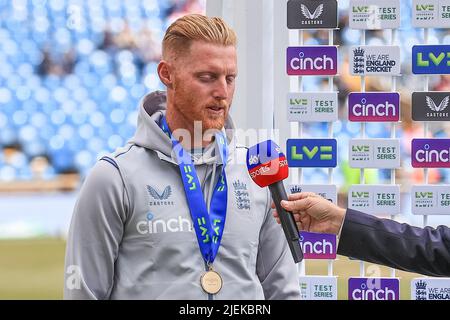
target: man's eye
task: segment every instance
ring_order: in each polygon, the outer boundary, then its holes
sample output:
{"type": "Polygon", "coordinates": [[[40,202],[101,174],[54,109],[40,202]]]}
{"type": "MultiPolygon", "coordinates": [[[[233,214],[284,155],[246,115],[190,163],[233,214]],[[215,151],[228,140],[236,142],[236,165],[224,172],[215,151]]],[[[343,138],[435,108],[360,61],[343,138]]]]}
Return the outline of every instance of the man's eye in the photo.
{"type": "Polygon", "coordinates": [[[231,77],[227,77],[227,82],[231,84],[232,83],[235,81],[235,77],[233,76],[229,76],[231,77]]]}
{"type": "Polygon", "coordinates": [[[206,82],[211,81],[215,78],[211,75],[203,75],[199,76],[199,78],[200,80],[206,82]]]}

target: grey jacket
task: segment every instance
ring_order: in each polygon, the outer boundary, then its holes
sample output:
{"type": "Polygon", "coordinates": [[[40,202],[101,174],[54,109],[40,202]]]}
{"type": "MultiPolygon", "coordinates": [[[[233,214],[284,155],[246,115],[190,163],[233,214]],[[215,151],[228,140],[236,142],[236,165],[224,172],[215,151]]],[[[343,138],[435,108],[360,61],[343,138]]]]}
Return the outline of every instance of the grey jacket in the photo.
{"type": "MultiPolygon", "coordinates": [[[[299,299],[297,270],[280,226],[270,214],[270,195],[267,189],[261,189],[250,180],[245,163],[246,148],[237,146],[231,130],[226,130],[228,142],[229,156],[226,171],[228,186],[227,216],[221,245],[214,263],[214,268],[223,277],[223,287],[218,294],[211,296],[204,292],[200,286],[200,277],[205,270],[205,266],[193,227],[178,166],[171,156],[171,142],[157,124],[165,112],[165,93],[155,92],[144,97],[140,105],[136,135],[125,146],[96,164],[84,182],[75,206],[69,232],[66,254],[64,299],[299,299]]],[[[216,157],[214,147],[210,146],[199,159],[193,159],[205,199],[208,205],[221,169],[220,157],[216,157]]],[[[229,117],[225,129],[234,129],[229,117]]]]}

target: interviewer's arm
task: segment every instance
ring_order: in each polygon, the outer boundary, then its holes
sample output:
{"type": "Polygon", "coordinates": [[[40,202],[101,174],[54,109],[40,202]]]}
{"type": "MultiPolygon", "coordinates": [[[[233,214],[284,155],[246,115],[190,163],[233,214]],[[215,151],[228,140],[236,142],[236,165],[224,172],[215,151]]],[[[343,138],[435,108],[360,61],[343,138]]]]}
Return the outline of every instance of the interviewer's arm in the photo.
{"type": "Polygon", "coordinates": [[[339,242],[338,254],[347,256],[408,271],[431,276],[450,276],[450,229],[444,225],[436,228],[428,227],[423,228],[415,227],[388,219],[382,219],[353,210],[348,209],[345,218],[339,242]]]}

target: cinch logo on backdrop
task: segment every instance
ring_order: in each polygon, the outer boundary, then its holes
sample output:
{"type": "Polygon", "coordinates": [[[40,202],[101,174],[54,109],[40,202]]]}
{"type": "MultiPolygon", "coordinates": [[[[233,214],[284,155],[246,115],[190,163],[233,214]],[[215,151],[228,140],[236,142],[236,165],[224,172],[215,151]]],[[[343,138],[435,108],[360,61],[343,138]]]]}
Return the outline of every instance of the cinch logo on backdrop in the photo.
{"type": "Polygon", "coordinates": [[[349,121],[366,122],[395,122],[399,121],[400,100],[400,96],[398,93],[386,92],[365,92],[361,93],[353,92],[348,95],[349,121]]]}
{"type": "Polygon", "coordinates": [[[337,18],[338,13],[337,10],[337,0],[325,0],[321,1],[315,0],[289,0],[287,4],[287,25],[288,29],[332,29],[337,28],[338,23],[337,18]]]}
{"type": "Polygon", "coordinates": [[[450,74],[450,45],[415,45],[412,49],[412,70],[413,74],[450,74]]]}
{"type": "Polygon", "coordinates": [[[450,121],[449,103],[450,101],[450,92],[413,92],[412,97],[412,119],[415,121],[450,121]]]}
{"type": "Polygon", "coordinates": [[[337,167],[337,139],[287,139],[287,159],[289,167],[337,167]]]}
{"type": "Polygon", "coordinates": [[[411,153],[412,167],[417,168],[450,168],[450,139],[412,139],[411,153]]]}
{"type": "Polygon", "coordinates": [[[304,254],[305,259],[336,259],[336,235],[332,234],[316,233],[301,231],[299,234],[299,239],[300,245],[304,254]]]}
{"type": "Polygon", "coordinates": [[[399,279],[393,278],[349,278],[348,287],[348,300],[399,300],[399,279]]]}
{"type": "Polygon", "coordinates": [[[337,46],[303,46],[301,47],[287,47],[287,75],[337,75],[337,46]]]}

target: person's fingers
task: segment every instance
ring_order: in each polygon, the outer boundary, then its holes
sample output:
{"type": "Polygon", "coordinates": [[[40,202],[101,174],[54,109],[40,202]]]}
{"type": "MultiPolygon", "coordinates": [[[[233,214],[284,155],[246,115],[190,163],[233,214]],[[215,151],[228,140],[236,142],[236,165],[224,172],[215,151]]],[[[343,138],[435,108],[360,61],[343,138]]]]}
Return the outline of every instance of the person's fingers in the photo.
{"type": "Polygon", "coordinates": [[[293,214],[295,222],[301,222],[301,216],[299,212],[297,213],[295,213],[293,214]]]}
{"type": "Polygon", "coordinates": [[[288,200],[298,200],[303,199],[309,197],[314,197],[319,196],[315,193],[311,192],[298,192],[300,193],[296,193],[288,195],[288,200]]]}
{"type": "Polygon", "coordinates": [[[281,203],[282,207],[286,209],[288,211],[306,211],[312,204],[312,203],[311,197],[303,198],[303,199],[288,201],[284,201],[286,200],[281,201],[281,203]]]}
{"type": "Polygon", "coordinates": [[[273,209],[275,209],[275,204],[272,200],[271,207],[273,209]]]}
{"type": "Polygon", "coordinates": [[[279,218],[279,216],[277,210],[273,210],[272,213],[273,217],[278,218],[279,218]]]}
{"type": "Polygon", "coordinates": [[[311,217],[309,215],[305,215],[301,217],[301,220],[302,230],[308,231],[310,230],[311,222],[311,217]]]}

